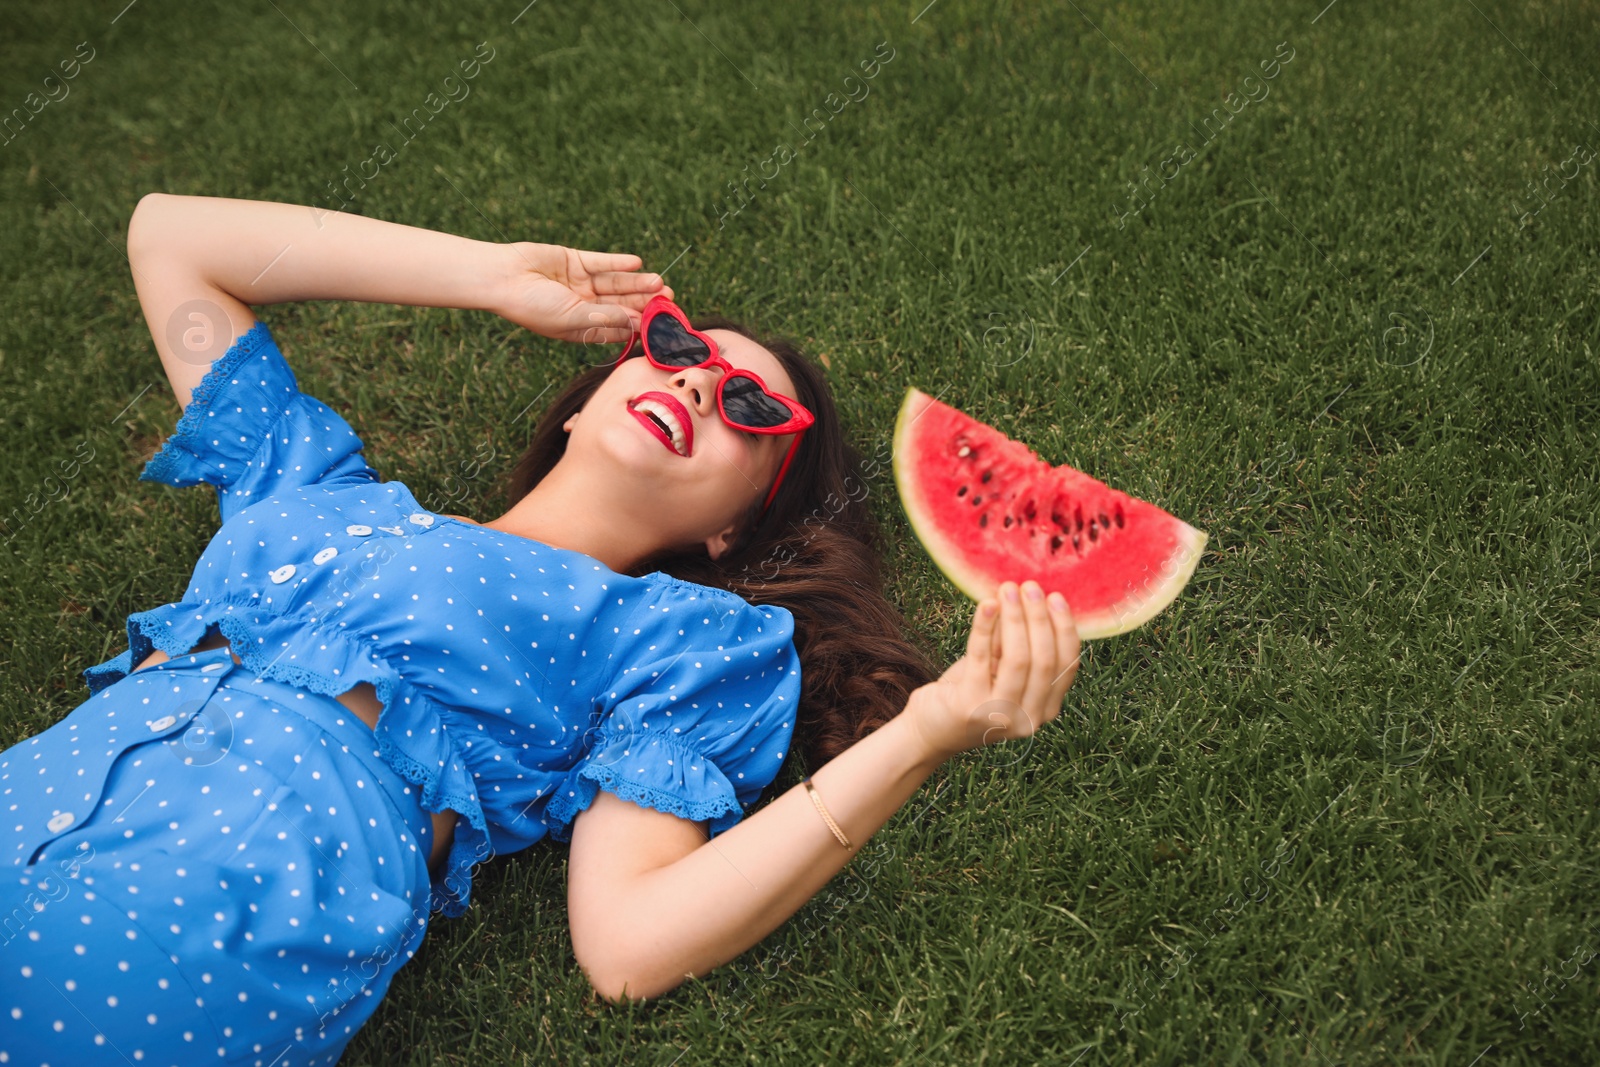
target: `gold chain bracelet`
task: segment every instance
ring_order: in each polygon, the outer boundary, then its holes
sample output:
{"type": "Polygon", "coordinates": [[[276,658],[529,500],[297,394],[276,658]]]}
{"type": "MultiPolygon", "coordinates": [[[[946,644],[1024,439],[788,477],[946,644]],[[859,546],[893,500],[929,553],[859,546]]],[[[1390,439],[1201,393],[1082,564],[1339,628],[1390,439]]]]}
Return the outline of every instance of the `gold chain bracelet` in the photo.
{"type": "Polygon", "coordinates": [[[830,829],[841,845],[848,849],[853,847],[848,840],[838,825],[826,809],[808,775],[801,780],[806,787],[813,803],[830,829]]]}

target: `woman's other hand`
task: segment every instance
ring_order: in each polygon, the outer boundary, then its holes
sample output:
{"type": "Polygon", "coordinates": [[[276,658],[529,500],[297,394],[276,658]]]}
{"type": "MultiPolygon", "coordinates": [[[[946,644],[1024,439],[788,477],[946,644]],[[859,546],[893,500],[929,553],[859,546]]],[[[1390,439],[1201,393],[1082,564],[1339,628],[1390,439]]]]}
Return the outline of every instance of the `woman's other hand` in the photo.
{"type": "Polygon", "coordinates": [[[1060,714],[1065,693],[1077,674],[1081,643],[1067,603],[1058,592],[1045,597],[1038,583],[1030,580],[1022,584],[1004,582],[997,597],[978,603],[965,654],[934,682],[913,691],[906,710],[927,743],[931,756],[942,761],[960,752],[1010,739],[1027,737],[1060,714]]]}
{"type": "Polygon", "coordinates": [[[499,247],[507,249],[500,298],[495,302],[497,313],[520,326],[550,338],[586,344],[625,343],[637,328],[641,311],[650,298],[660,293],[671,299],[674,293],[656,274],[638,273],[643,261],[634,254],[593,252],[534,242],[517,242],[499,247]]]}

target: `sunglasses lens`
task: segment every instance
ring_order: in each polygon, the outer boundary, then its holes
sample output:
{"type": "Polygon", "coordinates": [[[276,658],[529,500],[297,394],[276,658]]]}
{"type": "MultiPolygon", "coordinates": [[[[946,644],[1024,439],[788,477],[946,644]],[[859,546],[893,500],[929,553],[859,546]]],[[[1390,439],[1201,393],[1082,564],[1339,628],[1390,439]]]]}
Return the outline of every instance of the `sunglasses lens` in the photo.
{"type": "Polygon", "coordinates": [[[777,400],[767,395],[757,383],[749,378],[741,375],[726,378],[723,385],[722,404],[728,418],[734,424],[747,427],[764,428],[777,426],[789,420],[792,416],[788,408],[777,400]]]}
{"type": "Polygon", "coordinates": [[[711,355],[708,346],[702,341],[689,334],[675,318],[667,314],[657,314],[652,318],[647,335],[649,355],[658,363],[674,367],[690,367],[703,362],[711,355]]]}

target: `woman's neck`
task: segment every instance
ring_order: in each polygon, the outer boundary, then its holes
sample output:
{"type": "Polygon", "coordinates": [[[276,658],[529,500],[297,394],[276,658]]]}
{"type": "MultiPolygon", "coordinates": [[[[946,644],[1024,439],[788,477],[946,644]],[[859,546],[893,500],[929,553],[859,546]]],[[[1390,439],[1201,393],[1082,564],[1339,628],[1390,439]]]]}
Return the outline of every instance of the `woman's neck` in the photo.
{"type": "Polygon", "coordinates": [[[634,523],[616,521],[621,509],[613,508],[592,486],[574,484],[558,465],[507,513],[483,525],[497,530],[589,556],[618,573],[626,573],[639,562],[658,550],[658,546],[642,543],[634,523]]]}

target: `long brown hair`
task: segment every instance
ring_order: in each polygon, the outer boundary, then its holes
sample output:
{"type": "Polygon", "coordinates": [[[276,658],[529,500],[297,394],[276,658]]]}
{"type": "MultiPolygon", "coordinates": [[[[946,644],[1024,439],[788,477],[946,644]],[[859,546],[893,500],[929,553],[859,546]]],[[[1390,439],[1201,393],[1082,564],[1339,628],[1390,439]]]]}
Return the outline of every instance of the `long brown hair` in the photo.
{"type": "MultiPolygon", "coordinates": [[[[774,604],[788,609],[795,619],[795,646],[801,661],[802,694],[794,738],[812,772],[901,712],[911,691],[935,678],[929,659],[906,637],[903,617],[882,593],[879,530],[867,504],[861,453],[845,439],[823,369],[786,338],[765,336],[719,315],[693,318],[696,330],[724,329],[741,334],[777,355],[796,387],[796,398],[815,415],[815,422],[802,439],[771,509],[762,517],[759,498],[753,502],[739,539],[716,561],[703,552],[662,553],[640,562],[631,571],[636,577],[658,570],[680,579],[729,590],[754,604],[774,604]]],[[[569,441],[562,425],[583,405],[613,369],[608,363],[580,372],[546,410],[505,486],[512,507],[554,468],[569,441]]]]}

